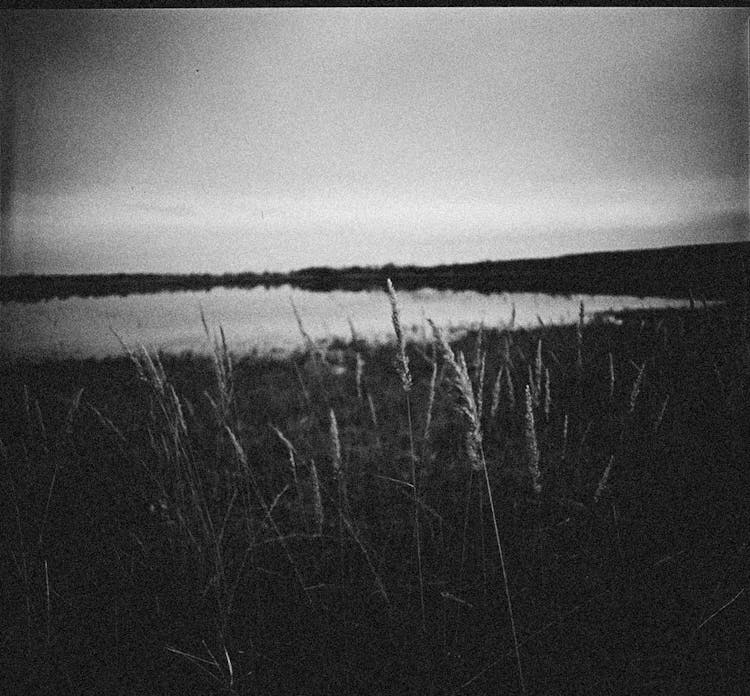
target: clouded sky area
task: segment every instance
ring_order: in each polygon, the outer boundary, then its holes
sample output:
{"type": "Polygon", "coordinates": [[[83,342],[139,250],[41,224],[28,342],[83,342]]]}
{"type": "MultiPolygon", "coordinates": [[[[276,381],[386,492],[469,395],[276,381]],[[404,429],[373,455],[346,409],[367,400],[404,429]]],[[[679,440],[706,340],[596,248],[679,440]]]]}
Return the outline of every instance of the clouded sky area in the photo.
{"type": "Polygon", "coordinates": [[[748,239],[748,11],[689,8],[679,9],[318,8],[314,9],[40,11],[3,13],[2,273],[207,272],[286,270],[314,265],[436,264],[748,239]]]}

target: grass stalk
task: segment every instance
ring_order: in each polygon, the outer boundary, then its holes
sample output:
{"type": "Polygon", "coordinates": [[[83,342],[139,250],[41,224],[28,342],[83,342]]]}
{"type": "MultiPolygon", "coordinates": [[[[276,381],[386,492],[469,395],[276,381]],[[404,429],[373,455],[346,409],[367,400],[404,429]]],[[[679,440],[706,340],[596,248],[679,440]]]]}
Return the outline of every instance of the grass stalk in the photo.
{"type": "Polygon", "coordinates": [[[405,336],[401,324],[399,307],[396,294],[391,280],[387,278],[387,289],[391,306],[391,315],[393,327],[398,341],[397,368],[400,376],[405,397],[407,414],[410,452],[410,463],[412,484],[414,532],[420,595],[420,603],[422,622],[422,629],[426,631],[426,613],[424,595],[424,583],[422,562],[421,538],[419,512],[419,492],[416,468],[417,459],[415,450],[413,421],[410,394],[413,382],[409,366],[409,361],[406,351],[406,345],[405,336]]]}
{"type": "Polygon", "coordinates": [[[490,418],[494,420],[500,404],[500,397],[503,372],[505,370],[505,366],[501,365],[497,373],[495,380],[493,384],[491,405],[490,410],[490,418]]]}
{"type": "Polygon", "coordinates": [[[542,488],[540,483],[539,454],[533,409],[533,402],[530,387],[526,384],[525,393],[525,402],[526,406],[525,415],[525,429],[524,431],[527,455],[528,469],[532,479],[532,483],[535,494],[541,493],[542,488]]]}
{"type": "Polygon", "coordinates": [[[437,360],[433,359],[431,376],[430,381],[428,397],[428,401],[423,438],[423,445],[426,446],[429,437],[435,398],[437,380],[438,370],[437,360]]]}
{"type": "MultiPolygon", "coordinates": [[[[495,538],[499,556],[513,642],[515,648],[517,672],[521,691],[525,694],[526,690],[509,584],[504,554],[501,540],[492,490],[482,442],[482,434],[478,416],[476,403],[463,354],[459,353],[458,360],[437,325],[430,321],[435,336],[442,350],[443,356],[453,369],[453,382],[458,398],[458,409],[464,415],[467,425],[467,450],[472,468],[484,471],[484,478],[493,524],[495,538]]],[[[527,404],[530,400],[530,394],[527,387],[527,404]]]]}
{"type": "Polygon", "coordinates": [[[323,533],[324,519],[324,514],[320,483],[317,468],[314,461],[311,458],[309,465],[313,498],[313,507],[314,519],[316,527],[316,535],[321,537],[323,533]]]}
{"type": "Polygon", "coordinates": [[[539,338],[537,345],[535,369],[534,395],[535,399],[535,405],[538,406],[541,400],[542,386],[543,363],[542,358],[542,340],[539,338]]]}
{"type": "Polygon", "coordinates": [[[579,307],[579,320],[576,329],[576,346],[577,350],[576,359],[576,372],[579,386],[583,378],[583,341],[584,319],[584,304],[581,299],[579,307]]]}
{"type": "Polygon", "coordinates": [[[344,559],[344,517],[348,508],[346,502],[345,482],[342,468],[341,449],[337,420],[334,410],[330,408],[329,417],[329,432],[332,466],[337,488],[339,519],[339,556],[341,577],[343,582],[345,578],[344,559]]]}
{"type": "Polygon", "coordinates": [[[516,659],[517,671],[521,692],[525,694],[526,690],[520,653],[520,648],[518,639],[506,566],[503,549],[501,541],[490,480],[482,447],[480,444],[481,456],[484,464],[483,468],[485,481],[493,524],[493,527],[499,555],[505,593],[516,659]]]}
{"type": "Polygon", "coordinates": [[[364,361],[362,357],[358,351],[356,354],[355,383],[356,387],[357,397],[360,403],[364,402],[363,401],[363,396],[362,385],[364,366],[364,361]]]}

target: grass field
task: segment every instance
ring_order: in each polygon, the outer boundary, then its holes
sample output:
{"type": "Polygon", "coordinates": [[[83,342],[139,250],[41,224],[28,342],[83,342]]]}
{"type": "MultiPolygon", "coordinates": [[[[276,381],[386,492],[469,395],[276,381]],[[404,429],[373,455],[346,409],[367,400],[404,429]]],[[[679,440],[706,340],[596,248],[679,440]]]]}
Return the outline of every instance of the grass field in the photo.
{"type": "MultiPolygon", "coordinates": [[[[750,349],[747,301],[717,306],[622,315],[621,322],[523,330],[486,326],[444,346],[432,335],[378,347],[357,340],[309,348],[285,360],[229,356],[216,335],[216,356],[150,356],[138,351],[130,358],[3,365],[0,427],[3,630],[4,693],[157,694],[486,694],[742,694],[748,645],[750,349]]],[[[397,309],[382,322],[400,329],[397,309]]]]}

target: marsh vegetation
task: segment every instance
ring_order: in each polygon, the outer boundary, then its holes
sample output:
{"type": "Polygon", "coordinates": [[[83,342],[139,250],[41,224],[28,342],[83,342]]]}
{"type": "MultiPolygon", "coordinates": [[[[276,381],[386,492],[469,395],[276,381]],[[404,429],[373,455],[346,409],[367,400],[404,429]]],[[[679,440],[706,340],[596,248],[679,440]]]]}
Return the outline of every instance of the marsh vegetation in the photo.
{"type": "MultiPolygon", "coordinates": [[[[732,298],[723,305],[622,314],[617,322],[517,329],[511,325],[481,327],[455,339],[436,326],[421,339],[373,345],[357,337],[325,343],[313,341],[297,315],[307,348],[283,359],[231,355],[218,328],[205,327],[215,345],[214,356],[153,354],[133,349],[131,357],[4,364],[1,426],[4,649],[10,693],[310,694],[359,693],[481,694],[485,693],[674,694],[731,692],[742,680],[747,628],[750,350],[747,300],[732,298]]],[[[398,282],[393,313],[382,320],[398,334],[398,282]]]]}

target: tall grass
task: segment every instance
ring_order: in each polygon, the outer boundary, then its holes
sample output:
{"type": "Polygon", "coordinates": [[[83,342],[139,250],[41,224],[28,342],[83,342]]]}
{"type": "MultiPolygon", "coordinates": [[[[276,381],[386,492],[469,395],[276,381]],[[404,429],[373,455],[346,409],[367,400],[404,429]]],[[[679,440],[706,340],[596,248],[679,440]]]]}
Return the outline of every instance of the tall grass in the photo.
{"type": "Polygon", "coordinates": [[[750,476],[746,472],[750,365],[741,305],[626,318],[622,327],[584,320],[582,304],[577,325],[526,330],[487,326],[451,340],[433,323],[429,344],[407,338],[395,288],[386,282],[395,345],[369,346],[356,336],[335,345],[346,371],[330,369],[332,347],[314,343],[293,306],[306,348],[282,361],[234,356],[220,327],[215,336],[202,316],[211,351],[208,358],[131,351],[128,361],[4,368],[0,426],[2,560],[9,569],[6,654],[19,665],[11,693],[37,693],[42,682],[56,681],[57,690],[80,691],[84,678],[102,680],[101,691],[252,694],[287,690],[293,680],[310,693],[389,691],[447,694],[517,691],[588,693],[702,692],[734,668],[721,655],[739,656],[740,648],[721,640],[721,622],[741,631],[742,558],[750,476]],[[613,666],[608,659],[619,650],[624,662],[613,666]]]}
{"type": "Polygon", "coordinates": [[[422,564],[422,557],[420,523],[420,511],[419,490],[417,476],[417,459],[415,450],[411,400],[410,395],[413,383],[409,363],[409,359],[406,353],[406,338],[401,323],[399,306],[394,287],[390,279],[387,279],[387,290],[391,307],[391,318],[398,345],[396,365],[405,396],[408,425],[410,455],[411,483],[413,506],[415,548],[419,586],[420,605],[422,620],[422,629],[426,630],[426,616],[424,594],[424,582],[422,564]]]}
{"type": "MultiPolygon", "coordinates": [[[[526,691],[511,597],[503,549],[500,537],[497,515],[482,442],[481,418],[476,396],[472,387],[463,353],[459,351],[458,360],[446,340],[441,330],[430,320],[435,337],[439,344],[444,358],[452,370],[452,383],[457,399],[457,408],[464,418],[466,427],[465,438],[468,461],[473,469],[483,471],[499,557],[516,659],[519,683],[523,694],[526,691]]],[[[481,390],[483,377],[478,383],[481,390]]]]}

